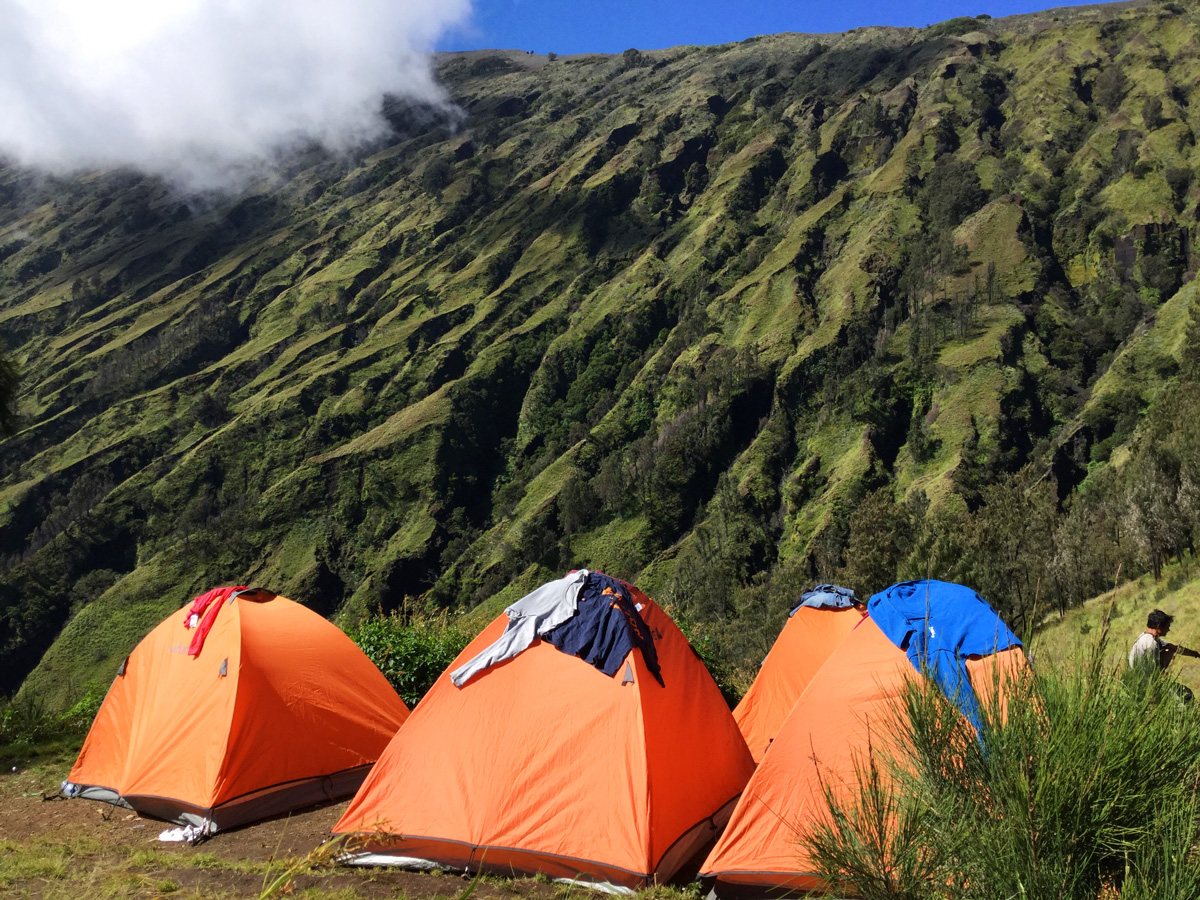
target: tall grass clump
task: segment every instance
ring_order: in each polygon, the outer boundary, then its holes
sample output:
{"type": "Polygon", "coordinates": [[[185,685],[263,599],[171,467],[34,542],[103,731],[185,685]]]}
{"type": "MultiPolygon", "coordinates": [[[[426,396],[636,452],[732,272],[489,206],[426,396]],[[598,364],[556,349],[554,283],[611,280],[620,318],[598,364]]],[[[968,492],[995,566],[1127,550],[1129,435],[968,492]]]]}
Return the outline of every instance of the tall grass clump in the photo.
{"type": "Polygon", "coordinates": [[[863,898],[1013,898],[1157,900],[1200,897],[1200,872],[1197,788],[1200,784],[1200,711],[1181,701],[1175,682],[1160,673],[1132,673],[1104,666],[1098,648],[1085,666],[1045,666],[993,685],[993,699],[983,701],[981,732],[977,737],[931,679],[913,679],[897,699],[895,731],[885,753],[873,748],[858,765],[858,786],[848,794],[825,790],[828,814],[802,838],[823,876],[835,888],[863,898]]]}
{"type": "Polygon", "coordinates": [[[472,636],[448,615],[430,616],[399,611],[386,615],[374,616],[363,621],[348,634],[382,672],[409,708],[415,706],[442,673],[470,641],[472,636]]]}

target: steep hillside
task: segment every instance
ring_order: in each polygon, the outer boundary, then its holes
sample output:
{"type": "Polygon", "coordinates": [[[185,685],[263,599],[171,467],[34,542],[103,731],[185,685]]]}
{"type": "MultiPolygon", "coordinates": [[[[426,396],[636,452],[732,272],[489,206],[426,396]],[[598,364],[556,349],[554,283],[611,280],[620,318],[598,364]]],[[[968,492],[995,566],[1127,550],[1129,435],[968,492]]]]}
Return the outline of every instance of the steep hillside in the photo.
{"type": "MultiPolygon", "coordinates": [[[[442,55],[436,62],[455,109],[387,106],[397,137],[351,161],[308,152],[241,197],[180,197],[165,185],[122,171],[58,180],[0,168],[0,336],[23,370],[21,432],[0,447],[0,693],[23,683],[58,702],[103,681],[142,633],[196,590],[233,580],[270,586],[329,614],[353,617],[418,596],[438,606],[498,605],[549,572],[582,563],[636,579],[649,593],[730,634],[730,653],[754,657],[802,580],[859,574],[860,590],[900,571],[954,573],[946,535],[914,539],[910,523],[998,508],[990,487],[1035,477],[1056,507],[1126,454],[1142,413],[1178,372],[1190,307],[1200,121],[1200,14],[1169,3],[1133,2],[997,20],[959,19],[923,30],[869,28],[832,36],[778,35],[725,46],[552,59],[505,52],[442,55]],[[853,515],[872,496],[901,517],[896,545],[867,575],[861,549],[878,527],[853,515]]],[[[996,602],[1024,616],[1033,587],[996,574],[996,602]]]]}

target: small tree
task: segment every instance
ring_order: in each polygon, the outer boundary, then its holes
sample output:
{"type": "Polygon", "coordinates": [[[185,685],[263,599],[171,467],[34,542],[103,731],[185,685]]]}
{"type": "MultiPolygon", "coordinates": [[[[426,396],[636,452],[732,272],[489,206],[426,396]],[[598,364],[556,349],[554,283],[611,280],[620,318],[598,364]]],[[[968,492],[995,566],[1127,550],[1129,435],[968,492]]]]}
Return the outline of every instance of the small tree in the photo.
{"type": "Polygon", "coordinates": [[[1093,95],[1097,102],[1109,112],[1115,112],[1124,97],[1126,80],[1122,69],[1115,64],[1106,69],[1097,77],[1093,91],[1093,95]]]}
{"type": "Polygon", "coordinates": [[[890,488],[883,487],[868,494],[849,517],[849,541],[844,553],[845,565],[837,576],[838,582],[850,587],[863,598],[883,589],[896,580],[899,567],[910,551],[914,526],[912,514],[905,506],[896,503],[890,488]]]}
{"type": "Polygon", "coordinates": [[[1163,112],[1162,102],[1160,98],[1155,95],[1146,99],[1143,105],[1142,111],[1143,121],[1147,130],[1154,130],[1160,127],[1163,123],[1162,110],[1163,112]]]}
{"type": "Polygon", "coordinates": [[[1159,580],[1163,565],[1184,539],[1182,516],[1177,504],[1180,487],[1180,465],[1176,454],[1170,449],[1150,440],[1143,444],[1130,462],[1130,474],[1126,495],[1127,510],[1126,515],[1130,530],[1146,552],[1155,580],[1159,580]]]}
{"type": "Polygon", "coordinates": [[[1018,632],[1029,632],[1050,586],[1043,583],[1044,574],[1049,571],[1054,552],[1053,537],[1056,520],[1056,495],[1053,483],[1039,477],[1035,469],[1027,468],[981,490],[979,508],[964,524],[961,535],[963,551],[958,561],[959,580],[969,584],[987,598],[1018,632]]]}

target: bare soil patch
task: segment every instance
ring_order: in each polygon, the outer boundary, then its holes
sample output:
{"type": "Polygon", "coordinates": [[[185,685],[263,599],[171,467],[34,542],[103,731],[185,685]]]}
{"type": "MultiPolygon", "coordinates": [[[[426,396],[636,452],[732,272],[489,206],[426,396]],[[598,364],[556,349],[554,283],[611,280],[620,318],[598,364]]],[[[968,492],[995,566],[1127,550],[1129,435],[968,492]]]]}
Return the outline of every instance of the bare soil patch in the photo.
{"type": "MultiPolygon", "coordinates": [[[[118,897],[190,897],[210,899],[259,896],[265,886],[322,844],[348,803],[316,807],[216,835],[198,846],[158,841],[159,832],[174,826],[95,801],[42,798],[54,795],[72,760],[58,759],[0,774],[0,896],[38,899],[118,897]]],[[[462,877],[376,869],[325,867],[298,871],[280,896],[313,898],[410,898],[416,900],[459,896],[472,882],[462,877]]],[[[563,888],[531,879],[484,879],[476,886],[472,900],[505,900],[515,897],[550,900],[563,894],[563,888]]]]}

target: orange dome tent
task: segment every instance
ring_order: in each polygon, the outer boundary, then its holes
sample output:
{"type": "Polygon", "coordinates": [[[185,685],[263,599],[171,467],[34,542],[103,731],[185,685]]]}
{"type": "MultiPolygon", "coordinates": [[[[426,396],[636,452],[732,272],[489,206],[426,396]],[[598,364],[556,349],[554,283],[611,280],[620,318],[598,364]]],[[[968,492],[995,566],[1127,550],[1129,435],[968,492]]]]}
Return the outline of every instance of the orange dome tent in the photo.
{"type": "Polygon", "coordinates": [[[701,878],[714,878],[719,896],[733,888],[803,892],[823,887],[807,857],[801,840],[806,826],[826,809],[821,782],[837,786],[849,796],[855,784],[854,754],[863,752],[869,736],[879,750],[893,703],[908,678],[918,677],[903,653],[894,646],[870,619],[858,617],[860,623],[811,679],[755,771],[725,831],[701,869],[701,878]]]}
{"type": "Polygon", "coordinates": [[[814,676],[866,614],[865,607],[853,599],[853,592],[827,585],[822,585],[802,596],[802,602],[792,612],[764,661],[753,683],[732,713],[756,762],[760,762],[800,696],[814,676]]]}
{"type": "Polygon", "coordinates": [[[499,616],[442,675],[389,746],[333,832],[356,836],[357,864],[385,864],[544,875],[631,890],[668,879],[718,832],[752,771],[753,761],[715,683],[676,625],[654,602],[632,586],[625,585],[652,637],[663,684],[656,680],[641,648],[628,651],[613,676],[539,638],[517,655],[495,664],[456,687],[450,674],[506,635],[507,616],[499,616]]]}
{"type": "Polygon", "coordinates": [[[732,815],[729,824],[701,868],[700,878],[711,881],[718,897],[792,893],[826,889],[805,849],[804,837],[813,822],[829,814],[823,789],[829,788],[836,798],[851,801],[857,789],[856,763],[863,763],[868,751],[890,753],[899,698],[908,681],[923,679],[911,656],[919,654],[923,670],[945,687],[948,670],[962,674],[961,689],[947,692],[970,722],[973,713],[963,706],[966,693],[986,705],[996,690],[1026,667],[1021,645],[990,607],[970,589],[938,582],[907,582],[871,597],[868,618],[855,613],[856,624],[811,676],[764,755],[732,815]],[[899,593],[907,605],[892,605],[899,593]],[[949,643],[937,644],[944,632],[949,643]]]}
{"type": "Polygon", "coordinates": [[[202,616],[175,612],[141,641],[123,664],[98,713],[64,789],[68,795],[120,804],[150,816],[191,826],[204,835],[308,805],[351,795],[407,716],[408,709],[376,667],[348,637],[321,616],[292,601],[260,589],[221,588],[199,597],[193,609],[206,602],[202,616]]]}

